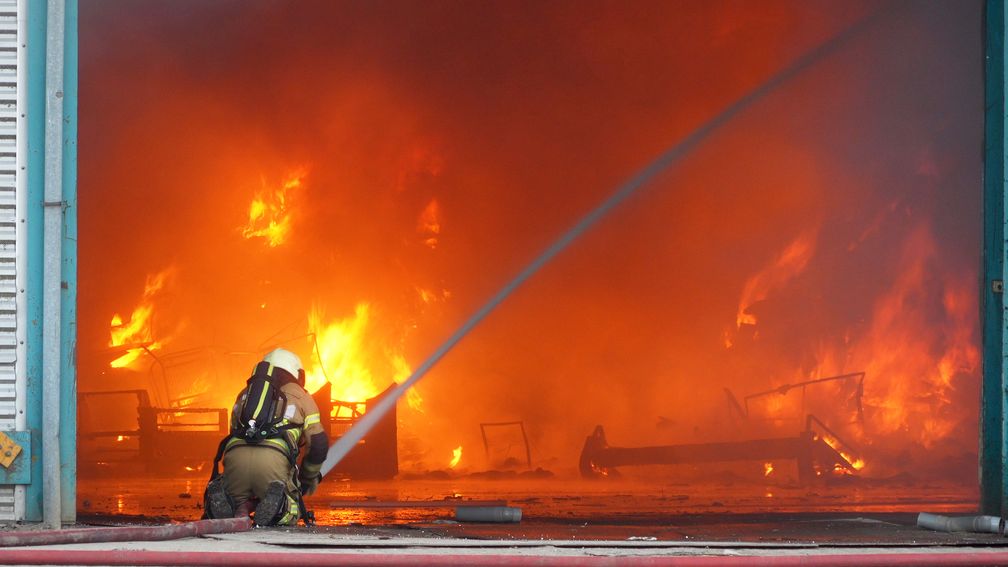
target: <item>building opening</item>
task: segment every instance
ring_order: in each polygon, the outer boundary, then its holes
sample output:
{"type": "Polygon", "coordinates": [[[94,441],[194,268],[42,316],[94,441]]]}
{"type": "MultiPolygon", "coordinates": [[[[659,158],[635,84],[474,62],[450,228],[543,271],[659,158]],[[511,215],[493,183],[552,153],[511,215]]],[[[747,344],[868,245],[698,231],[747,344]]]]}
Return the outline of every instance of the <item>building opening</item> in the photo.
{"type": "Polygon", "coordinates": [[[80,12],[80,146],[79,465],[83,513],[150,514],[191,519],[236,394],[264,353],[278,346],[298,352],[332,437],[340,435],[555,239],[656,157],[699,131],[705,136],[567,248],[459,343],[325,481],[316,501],[322,523],[381,517],[337,507],[342,500],[522,499],[562,515],[595,494],[601,507],[631,517],[657,511],[975,509],[980,369],[978,289],[983,123],[981,3],[700,3],[398,4],[168,2],[82,4],[80,12]],[[755,93],[759,96],[722,121],[726,109],[755,93]],[[129,479],[107,492],[112,473],[129,479]]]}

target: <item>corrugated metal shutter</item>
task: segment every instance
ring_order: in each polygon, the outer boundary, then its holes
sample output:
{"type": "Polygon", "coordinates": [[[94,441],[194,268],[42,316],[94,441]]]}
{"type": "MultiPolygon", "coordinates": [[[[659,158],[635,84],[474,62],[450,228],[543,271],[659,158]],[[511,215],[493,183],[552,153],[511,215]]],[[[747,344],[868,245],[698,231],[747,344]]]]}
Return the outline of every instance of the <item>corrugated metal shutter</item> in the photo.
{"type": "MultiPolygon", "coordinates": [[[[15,268],[16,250],[16,161],[17,139],[18,43],[18,0],[0,0],[0,430],[14,430],[16,426],[15,364],[16,358],[16,272],[15,268]]],[[[15,520],[15,488],[9,485],[0,487],[0,520],[15,520]]]]}

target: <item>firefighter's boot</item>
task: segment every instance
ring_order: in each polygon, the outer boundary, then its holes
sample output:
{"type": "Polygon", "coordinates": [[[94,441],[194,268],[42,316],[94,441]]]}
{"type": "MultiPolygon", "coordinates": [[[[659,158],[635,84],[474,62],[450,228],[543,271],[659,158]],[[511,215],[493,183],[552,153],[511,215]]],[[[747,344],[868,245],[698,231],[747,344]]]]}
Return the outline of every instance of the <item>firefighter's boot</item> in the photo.
{"type": "Polygon", "coordinates": [[[219,476],[209,481],[206,491],[206,496],[205,509],[208,517],[212,519],[232,518],[234,515],[234,507],[230,497],[225,490],[223,476],[219,476]]]}
{"type": "Polygon", "coordinates": [[[268,487],[266,493],[257,506],[255,512],[254,521],[257,526],[265,526],[274,525],[281,510],[282,505],[286,502],[286,484],[282,481],[271,481],[268,487]]]}

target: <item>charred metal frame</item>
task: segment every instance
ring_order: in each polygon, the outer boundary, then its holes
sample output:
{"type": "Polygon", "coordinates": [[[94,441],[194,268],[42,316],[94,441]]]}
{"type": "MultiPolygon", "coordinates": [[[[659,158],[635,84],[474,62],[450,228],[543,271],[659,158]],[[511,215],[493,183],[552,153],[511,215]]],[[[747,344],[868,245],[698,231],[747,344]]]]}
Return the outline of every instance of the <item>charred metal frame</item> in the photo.
{"type": "Polygon", "coordinates": [[[857,379],[857,388],[854,395],[857,405],[858,422],[864,422],[863,397],[864,381],[866,372],[857,372],[808,380],[792,384],[784,384],[775,388],[746,395],[741,404],[731,390],[727,388],[723,389],[729,401],[730,408],[744,418],[750,418],[749,400],[772,395],[786,395],[792,390],[801,388],[804,395],[804,389],[809,386],[834,381],[857,379]]]}
{"type": "Polygon", "coordinates": [[[489,462],[490,456],[490,450],[486,431],[488,427],[509,427],[517,425],[520,429],[525,449],[526,461],[528,468],[532,467],[531,453],[527,435],[522,421],[513,421],[509,422],[502,422],[480,423],[480,428],[486,456],[489,462]]]}
{"type": "MultiPolygon", "coordinates": [[[[139,389],[80,393],[80,409],[86,410],[91,400],[102,397],[117,396],[133,397],[136,401],[136,427],[132,429],[81,429],[78,434],[82,445],[110,438],[126,438],[136,441],[136,447],[131,443],[123,447],[95,452],[95,460],[81,463],[83,469],[98,467],[99,462],[117,464],[133,462],[149,472],[178,472],[186,463],[195,466],[205,462],[214,454],[222,437],[229,432],[228,410],[223,408],[163,408],[152,406],[148,390],[139,389]],[[183,416],[209,416],[206,420],[194,422],[185,420],[183,416]]],[[[87,420],[79,419],[83,426],[87,420]]]]}
{"type": "Polygon", "coordinates": [[[800,484],[812,484],[823,470],[831,471],[838,466],[852,473],[856,471],[854,465],[840,452],[824,440],[813,426],[817,426],[831,436],[836,443],[850,449],[851,445],[846,442],[817,418],[811,414],[807,416],[805,429],[795,437],[756,439],[742,441],[638,447],[613,447],[608,445],[602,425],[598,425],[586,441],[579,460],[579,471],[584,478],[606,477],[616,473],[615,467],[620,466],[693,464],[739,461],[753,461],[796,460],[800,484]]]}
{"type": "MultiPolygon", "coordinates": [[[[136,426],[130,429],[94,427],[84,418],[76,420],[82,425],[78,435],[82,444],[99,443],[105,439],[125,438],[130,440],[130,444],[113,448],[98,448],[91,452],[94,458],[81,463],[86,472],[99,470],[100,463],[111,465],[131,462],[140,470],[151,472],[178,472],[187,465],[197,469],[215,454],[220,440],[230,431],[229,410],[224,408],[173,407],[165,408],[152,405],[150,392],[146,388],[79,393],[80,411],[86,411],[92,400],[119,396],[136,400],[136,426]],[[192,422],[192,416],[205,417],[192,422]]],[[[398,473],[396,413],[392,411],[341,463],[336,472],[354,479],[391,479],[398,473]]],[[[332,386],[328,383],[312,396],[319,407],[323,425],[331,438],[338,438],[364,415],[369,407],[386,395],[390,389],[364,402],[347,402],[330,399],[332,386]]]]}

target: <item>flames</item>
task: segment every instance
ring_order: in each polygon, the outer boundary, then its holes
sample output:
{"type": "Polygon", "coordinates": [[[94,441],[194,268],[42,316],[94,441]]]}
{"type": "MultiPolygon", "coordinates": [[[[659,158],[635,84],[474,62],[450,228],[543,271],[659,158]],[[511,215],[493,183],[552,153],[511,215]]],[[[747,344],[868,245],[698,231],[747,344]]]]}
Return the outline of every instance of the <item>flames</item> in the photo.
{"type": "MultiPolygon", "coordinates": [[[[967,412],[956,408],[956,382],[978,370],[980,354],[975,339],[976,298],[972,276],[936,272],[934,268],[938,246],[928,221],[920,221],[906,232],[898,249],[898,257],[890,283],[870,305],[870,316],[864,323],[824,339],[813,355],[817,363],[811,370],[780,368],[776,373],[806,380],[864,369],[866,377],[863,384],[863,410],[835,402],[821,418],[851,435],[858,445],[876,444],[891,435],[926,448],[951,438],[968,417],[967,412]]],[[[737,325],[756,324],[756,318],[745,309],[766,296],[769,291],[795,277],[812,259],[815,238],[809,233],[791,243],[772,264],[747,280],[739,305],[737,325]]],[[[801,413],[798,396],[788,402],[783,395],[760,400],[768,416],[779,417],[801,413]]],[[[824,434],[823,438],[858,470],[865,468],[865,461],[842,448],[835,438],[824,434]]],[[[821,385],[835,400],[842,399],[844,384],[821,385]]]]}
{"type": "MultiPolygon", "coordinates": [[[[756,325],[757,320],[756,316],[748,311],[754,304],[766,298],[771,291],[780,287],[799,274],[804,270],[815,250],[816,242],[816,231],[811,231],[801,235],[789,244],[772,262],[746,281],[739,303],[736,325],[739,329],[744,325],[756,325]]],[[[730,347],[730,340],[725,337],[725,344],[730,347]]]]}
{"type": "Polygon", "coordinates": [[[417,231],[423,240],[424,244],[432,249],[436,248],[438,244],[438,239],[441,233],[440,206],[436,199],[432,199],[420,214],[417,225],[417,231]]]}
{"type": "MultiPolygon", "coordinates": [[[[855,456],[843,447],[839,440],[830,435],[824,433],[820,435],[820,438],[828,445],[840,454],[851,466],[856,471],[861,471],[865,466],[865,461],[860,457],[855,456]]],[[[842,472],[848,472],[838,464],[835,466],[842,472]]]]}
{"type": "Polygon", "coordinates": [[[877,300],[871,325],[865,338],[855,349],[854,360],[862,360],[869,375],[883,378],[866,383],[865,394],[866,404],[874,408],[872,426],[877,434],[900,432],[908,435],[910,439],[928,447],[951,434],[962,418],[962,412],[952,412],[953,379],[956,374],[975,372],[979,363],[979,351],[973,340],[972,324],[976,302],[973,283],[969,277],[941,276],[930,271],[936,244],[929,227],[919,226],[909,237],[904,245],[899,275],[891,289],[877,300]],[[925,308],[935,285],[941,288],[941,302],[933,307],[935,316],[945,321],[945,325],[933,325],[925,308]]]}
{"type": "Polygon", "coordinates": [[[765,462],[764,465],[764,476],[767,477],[774,471],[774,466],[772,462],[765,462]]]}
{"type": "MultiPolygon", "coordinates": [[[[354,314],[333,322],[327,322],[323,308],[316,306],[309,314],[309,332],[314,338],[314,344],[317,349],[316,361],[306,372],[306,388],[310,391],[316,391],[328,381],[332,384],[332,398],[338,400],[352,402],[362,402],[377,395],[387,387],[390,379],[398,384],[408,378],[412,371],[401,352],[383,344],[373,323],[372,307],[367,301],[356,304],[354,314]]],[[[422,398],[413,388],[407,395],[407,401],[410,407],[419,411],[422,407],[422,398]]]]}
{"type": "Polygon", "coordinates": [[[277,186],[272,188],[266,186],[266,181],[262,182],[263,187],[256,194],[249,206],[247,223],[241,232],[246,239],[260,238],[264,239],[269,247],[277,247],[284,243],[291,231],[291,216],[289,192],[302,186],[303,179],[307,173],[303,171],[297,171],[289,176],[277,186]]]}
{"type": "Polygon", "coordinates": [[[979,351],[973,339],[976,297],[971,278],[933,273],[932,263],[936,250],[936,242],[928,224],[921,224],[911,231],[903,244],[896,278],[890,288],[875,301],[871,320],[864,335],[853,340],[845,353],[830,355],[834,361],[849,360],[865,369],[870,379],[865,382],[865,403],[869,414],[868,433],[877,436],[897,434],[926,448],[950,437],[965,418],[965,412],[954,410],[953,394],[957,377],[975,372],[979,364],[979,351]],[[944,321],[936,326],[934,320],[944,321]]]}
{"type": "MultiPolygon", "coordinates": [[[[100,376],[105,343],[120,349],[112,366],[145,366],[143,345],[157,355],[212,347],[216,368],[207,391],[194,364],[170,367],[171,399],[209,392],[232,399],[264,343],[289,339],[305,364],[310,392],[330,382],[334,399],[363,402],[410,375],[425,353],[500,283],[642,164],[850,22],[854,9],[794,40],[792,26],[805,12],[781,8],[772,19],[757,7],[749,13],[717,9],[680,35],[668,32],[682,17],[630,19],[616,9],[599,29],[585,31],[576,18],[529,15],[529,29],[560,38],[561,55],[535,51],[547,87],[502,97],[496,81],[427,81],[445,63],[436,51],[418,58],[376,57],[395,64],[353,81],[354,46],[370,46],[368,37],[347,39],[347,58],[303,49],[283,59],[281,74],[324,79],[315,87],[280,81],[265,94],[208,114],[205,133],[163,118],[210,101],[234,99],[235,78],[218,74],[156,77],[164,104],[140,105],[149,115],[126,114],[103,148],[110,166],[84,172],[100,206],[82,229],[82,255],[109,260],[82,264],[82,305],[102,305],[93,318],[82,309],[81,350],[93,352],[80,371],[87,388],[142,376],[100,376]],[[177,312],[136,291],[164,253],[177,254],[181,297],[177,312]],[[121,303],[105,308],[102,282],[118,262],[137,288],[121,303]],[[634,42],[640,73],[611,63],[603,56],[648,31],[639,24],[655,25],[655,41],[634,42]],[[726,68],[694,91],[647,70],[654,61],[678,74],[726,68]],[[166,315],[185,320],[185,332],[163,332],[166,315]],[[185,207],[183,187],[205,196],[198,207],[185,207]],[[686,54],[679,44],[703,46],[704,60],[686,54]],[[178,147],[192,148],[176,164],[172,150],[178,147]],[[486,113],[482,100],[493,100],[501,112],[486,113]],[[272,103],[285,112],[254,114],[272,103]],[[473,124],[498,136],[473,135],[473,124]],[[125,234],[136,245],[114,247],[125,234]],[[159,183],[135,182],[157,172],[159,183]]],[[[804,415],[800,390],[753,401],[769,420],[725,420],[721,385],[743,395],[811,378],[865,370],[863,423],[848,405],[837,403],[821,419],[860,449],[882,436],[928,446],[955,435],[965,412],[959,377],[977,369],[975,273],[946,274],[934,258],[935,238],[922,226],[895,264],[890,249],[918,219],[899,204],[907,197],[923,208],[948,206],[937,240],[970,232],[958,205],[970,161],[959,162],[960,114],[929,122],[920,107],[942,115],[939,96],[892,119],[892,101],[906,100],[898,84],[882,84],[883,73],[864,73],[850,53],[812,65],[805,76],[724,125],[630,206],[621,206],[506,304],[420,385],[429,415],[409,433],[436,467],[448,464],[459,428],[495,419],[526,420],[538,454],[566,462],[590,418],[641,433],[643,444],[673,440],[720,441],[737,432],[765,437],[756,427],[796,432],[804,415]],[[849,283],[856,316],[830,318],[849,306],[804,312],[802,300],[833,302],[849,283]],[[936,156],[922,172],[939,187],[931,191],[907,168],[913,153],[930,144],[936,156]],[[766,352],[772,325],[789,335],[777,352],[766,352]],[[648,427],[655,415],[675,415],[676,424],[658,430],[648,427]],[[828,109],[805,104],[830,94],[828,109]],[[830,256],[873,260],[857,265],[830,256]],[[772,321],[778,307],[793,311],[772,321]]],[[[511,48],[493,72],[506,79],[528,68],[528,54],[511,48]]],[[[753,470],[777,478],[787,469],[758,459],[753,470]]],[[[847,386],[809,387],[810,396],[827,397],[847,386]]],[[[251,77],[240,64],[263,65],[252,59],[234,62],[235,77],[251,77]]],[[[411,408],[425,407],[415,388],[406,399],[411,408]]],[[[874,469],[882,450],[863,453],[874,469]]],[[[868,53],[879,37],[854,49],[868,53]]]]}
{"type": "Polygon", "coordinates": [[[453,455],[451,460],[449,464],[449,468],[454,469],[459,463],[462,457],[462,451],[463,447],[460,445],[452,451],[453,455]]]}
{"type": "Polygon", "coordinates": [[[112,368],[121,368],[128,367],[142,355],[145,350],[155,351],[163,347],[163,341],[155,341],[152,324],[154,309],[154,298],[164,287],[171,272],[170,268],[154,275],[148,275],[140,302],[132,312],[129,320],[125,322],[119,313],[114,313],[110,323],[110,347],[130,346],[125,353],[109,363],[112,368]]]}

